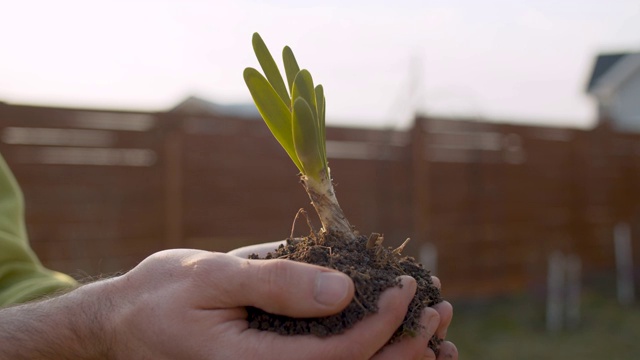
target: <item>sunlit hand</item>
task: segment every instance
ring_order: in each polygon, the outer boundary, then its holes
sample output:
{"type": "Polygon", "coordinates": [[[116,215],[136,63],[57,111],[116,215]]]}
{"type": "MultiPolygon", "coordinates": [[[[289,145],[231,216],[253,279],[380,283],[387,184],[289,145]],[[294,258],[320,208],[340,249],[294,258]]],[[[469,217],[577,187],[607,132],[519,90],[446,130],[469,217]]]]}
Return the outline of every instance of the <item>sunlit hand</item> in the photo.
{"type": "MultiPolygon", "coordinates": [[[[326,268],[284,260],[249,260],[226,254],[192,250],[169,250],[152,255],[127,274],[111,282],[109,294],[114,295],[110,321],[116,358],[177,359],[395,359],[397,354],[416,354],[407,358],[421,358],[426,348],[416,342],[412,351],[408,351],[408,346],[392,346],[376,355],[401,323],[416,289],[416,281],[409,277],[402,277],[403,287],[388,289],[379,300],[379,312],[364,319],[342,335],[320,338],[311,335],[299,336],[284,336],[248,328],[245,306],[255,306],[272,313],[296,317],[310,317],[325,316],[339,312],[351,301],[354,292],[353,283],[346,275],[326,268]]],[[[434,310],[429,316],[438,316],[434,310]]]]}
{"type": "MultiPolygon", "coordinates": [[[[453,343],[445,340],[440,346],[438,358],[428,346],[429,339],[435,334],[438,338],[445,339],[453,314],[452,306],[449,302],[445,301],[430,308],[426,308],[421,315],[421,324],[425,330],[417,336],[412,338],[408,337],[399,342],[387,347],[377,355],[376,359],[432,359],[436,360],[447,359],[458,359],[458,354],[457,349],[453,343]]],[[[246,258],[252,254],[257,254],[263,258],[269,252],[274,251],[279,245],[284,243],[284,241],[272,242],[248,246],[233,250],[228,253],[242,258],[246,258]]],[[[431,277],[435,285],[440,289],[441,283],[437,277],[431,277]]]]}
{"type": "MultiPolygon", "coordinates": [[[[378,312],[365,318],[343,334],[322,338],[311,335],[299,336],[284,336],[248,328],[245,306],[255,306],[272,313],[296,317],[314,317],[331,315],[340,312],[353,298],[354,288],[351,279],[339,272],[321,267],[284,260],[249,260],[227,254],[193,250],[167,250],[150,256],[124,276],[88,284],[61,296],[0,310],[0,358],[151,359],[409,359],[435,358],[425,346],[435,331],[443,336],[451,316],[451,309],[445,305],[424,310],[421,320],[425,330],[420,336],[404,339],[380,351],[401,323],[416,289],[416,281],[409,277],[401,277],[403,286],[389,289],[381,295],[378,312]]],[[[455,354],[455,348],[445,343],[442,354],[455,354]]]]}

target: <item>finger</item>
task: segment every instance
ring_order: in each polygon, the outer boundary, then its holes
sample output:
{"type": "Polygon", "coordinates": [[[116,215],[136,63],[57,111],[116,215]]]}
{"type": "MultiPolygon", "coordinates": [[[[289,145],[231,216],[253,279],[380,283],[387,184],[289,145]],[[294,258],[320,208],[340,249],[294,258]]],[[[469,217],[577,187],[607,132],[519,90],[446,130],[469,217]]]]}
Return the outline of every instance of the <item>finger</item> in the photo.
{"type": "Polygon", "coordinates": [[[435,276],[431,276],[431,279],[434,285],[435,286],[439,289],[441,289],[441,282],[439,278],[435,276]]]}
{"type": "Polygon", "coordinates": [[[427,348],[427,349],[421,360],[437,360],[434,352],[431,348],[427,348]]]}
{"type": "MultiPolygon", "coordinates": [[[[431,308],[425,308],[421,314],[420,322],[421,330],[414,336],[405,336],[400,341],[386,347],[372,359],[379,360],[408,359],[421,359],[425,358],[425,349],[428,349],[428,344],[440,321],[438,312],[431,308]]],[[[435,360],[435,354],[431,359],[435,360]]]]}
{"type": "Polygon", "coordinates": [[[437,311],[439,315],[440,322],[435,334],[438,338],[443,339],[445,338],[447,334],[448,328],[452,320],[453,314],[453,309],[451,304],[446,301],[437,304],[433,306],[433,309],[437,311]]]}
{"type": "Polygon", "coordinates": [[[437,358],[437,360],[458,360],[458,351],[456,347],[452,342],[446,341],[440,345],[440,347],[439,354],[437,358]]]}
{"type": "Polygon", "coordinates": [[[227,254],[247,259],[251,254],[256,254],[261,257],[265,257],[269,252],[274,252],[280,245],[285,243],[285,239],[281,241],[277,241],[252,245],[247,246],[232,250],[227,254]]]}
{"type": "Polygon", "coordinates": [[[253,306],[274,314],[285,315],[293,317],[315,317],[332,315],[344,309],[353,298],[354,290],[353,282],[346,274],[328,268],[286,260],[250,260],[224,254],[205,253],[189,260],[189,265],[194,269],[195,287],[203,294],[199,308],[229,308],[245,306],[253,306]]]}
{"type": "MultiPolygon", "coordinates": [[[[385,345],[402,322],[416,290],[416,283],[414,279],[407,276],[401,277],[402,287],[394,287],[385,291],[381,296],[378,305],[379,309],[377,313],[369,315],[342,334],[325,338],[321,338],[314,336],[301,336],[291,337],[281,336],[274,333],[252,329],[246,329],[246,322],[242,334],[251,334],[260,338],[256,341],[246,342],[245,346],[254,346],[247,352],[256,356],[250,358],[279,359],[285,360],[292,359],[307,359],[311,360],[322,359],[369,359],[381,348],[385,345]],[[267,343],[279,350],[277,354],[260,352],[259,345],[267,343]]],[[[242,327],[239,323],[238,328],[242,327]]]]}
{"type": "Polygon", "coordinates": [[[370,344],[362,347],[368,348],[369,352],[365,354],[367,359],[372,356],[387,343],[396,330],[402,323],[407,312],[408,307],[415,294],[417,287],[416,280],[409,276],[401,276],[401,287],[388,289],[383,294],[379,302],[379,312],[364,319],[359,323],[360,329],[371,332],[369,340],[370,344]]]}

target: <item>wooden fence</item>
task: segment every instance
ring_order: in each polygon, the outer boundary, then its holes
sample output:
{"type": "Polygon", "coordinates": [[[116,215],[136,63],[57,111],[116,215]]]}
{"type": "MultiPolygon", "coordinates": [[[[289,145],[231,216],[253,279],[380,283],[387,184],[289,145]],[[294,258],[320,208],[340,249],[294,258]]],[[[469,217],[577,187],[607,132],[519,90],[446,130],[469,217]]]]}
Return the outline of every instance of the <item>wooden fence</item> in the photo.
{"type": "MultiPolygon", "coordinates": [[[[640,224],[640,136],[614,133],[604,128],[589,131],[561,128],[548,128],[487,123],[421,119],[415,124],[413,138],[416,200],[415,217],[419,238],[434,242],[439,250],[439,273],[449,280],[452,293],[486,295],[519,289],[544,282],[548,255],[555,250],[580,256],[586,273],[614,269],[613,226],[620,221],[627,222],[637,229],[640,224]]],[[[636,260],[640,258],[636,238],[636,260]]]]}
{"type": "MultiPolygon", "coordinates": [[[[446,296],[484,296],[516,291],[544,280],[547,254],[555,250],[578,254],[588,272],[614,268],[612,228],[619,221],[629,222],[637,235],[640,224],[640,136],[615,133],[603,127],[592,131],[419,118],[410,131],[328,128],[328,151],[338,197],[350,221],[364,233],[381,232],[392,246],[412,236],[409,252],[432,266],[446,284],[446,296]]],[[[167,248],[187,246],[223,252],[241,245],[286,238],[291,232],[293,217],[301,206],[313,212],[301,186],[297,183],[296,170],[260,120],[172,113],[123,112],[20,106],[0,104],[0,149],[22,186],[27,204],[27,223],[32,245],[47,266],[79,276],[126,271],[149,254],[167,248]]],[[[296,234],[308,233],[304,220],[296,225],[296,234]]],[[[640,260],[636,235],[635,257],[640,260]]]]}

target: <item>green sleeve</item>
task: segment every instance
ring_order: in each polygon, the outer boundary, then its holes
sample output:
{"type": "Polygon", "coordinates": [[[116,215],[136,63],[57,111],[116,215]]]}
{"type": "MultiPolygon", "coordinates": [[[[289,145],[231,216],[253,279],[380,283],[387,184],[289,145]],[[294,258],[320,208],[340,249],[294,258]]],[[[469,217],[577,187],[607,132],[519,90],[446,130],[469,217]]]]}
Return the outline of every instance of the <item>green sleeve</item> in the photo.
{"type": "Polygon", "coordinates": [[[0,155],[0,307],[28,301],[60,291],[70,289],[78,285],[75,280],[64,274],[46,269],[41,263],[29,245],[24,220],[24,202],[21,190],[3,158],[0,155]]]}

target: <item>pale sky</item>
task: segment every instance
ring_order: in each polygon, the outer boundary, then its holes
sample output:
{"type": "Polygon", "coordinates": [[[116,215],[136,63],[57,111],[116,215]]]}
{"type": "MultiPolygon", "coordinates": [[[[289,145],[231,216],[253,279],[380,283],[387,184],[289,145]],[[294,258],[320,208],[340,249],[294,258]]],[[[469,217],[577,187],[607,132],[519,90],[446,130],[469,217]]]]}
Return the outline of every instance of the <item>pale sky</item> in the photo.
{"type": "Polygon", "coordinates": [[[250,102],[241,74],[246,66],[258,67],[251,48],[251,33],[259,32],[279,62],[283,45],[291,46],[301,66],[310,70],[316,82],[324,85],[327,101],[327,121],[332,124],[396,127],[407,125],[414,112],[450,116],[460,115],[492,120],[553,125],[589,126],[595,118],[594,104],[583,92],[596,55],[603,51],[640,51],[640,0],[499,1],[455,0],[444,1],[396,0],[262,1],[116,0],[104,1],[78,0],[2,1],[0,16],[0,102],[114,109],[160,110],[169,109],[191,94],[222,103],[250,102]]]}

